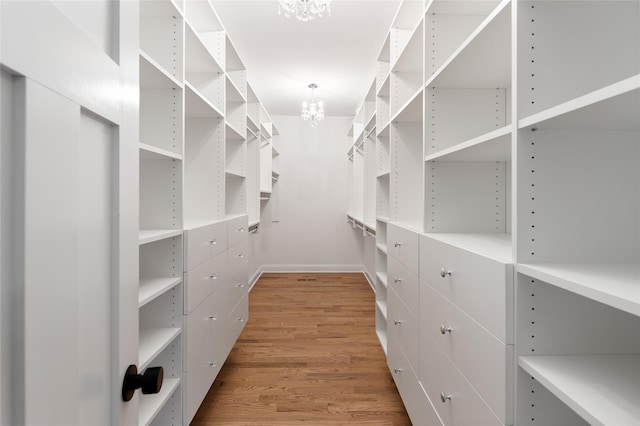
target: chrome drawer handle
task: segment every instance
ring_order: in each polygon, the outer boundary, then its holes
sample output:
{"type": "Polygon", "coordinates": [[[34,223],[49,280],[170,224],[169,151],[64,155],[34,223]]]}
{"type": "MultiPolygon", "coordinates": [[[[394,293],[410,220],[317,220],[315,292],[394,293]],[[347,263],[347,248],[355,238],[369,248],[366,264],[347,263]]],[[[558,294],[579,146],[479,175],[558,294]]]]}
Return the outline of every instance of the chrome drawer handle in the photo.
{"type": "Polygon", "coordinates": [[[214,362],[209,362],[209,366],[212,367],[217,367],[217,361],[212,361],[214,362]]]}
{"type": "Polygon", "coordinates": [[[215,239],[211,240],[208,243],[211,245],[217,245],[217,240],[215,239]]]}
{"type": "Polygon", "coordinates": [[[210,315],[208,319],[212,321],[218,320],[217,319],[217,315],[210,315]]]}
{"type": "Polygon", "coordinates": [[[243,318],[238,318],[238,321],[242,323],[243,322],[245,322],[245,319],[243,318]]]}
{"type": "Polygon", "coordinates": [[[398,247],[402,246],[402,243],[400,242],[394,242],[394,247],[398,248],[398,247]]]}
{"type": "Polygon", "coordinates": [[[394,368],[394,373],[398,374],[402,372],[404,370],[401,368],[394,368]]]}
{"type": "Polygon", "coordinates": [[[394,283],[397,284],[401,283],[402,281],[402,279],[400,278],[394,278],[394,283]]]}
{"type": "Polygon", "coordinates": [[[446,402],[451,400],[452,399],[452,395],[444,392],[443,391],[440,395],[440,396],[442,403],[446,403],[446,402]]]}
{"type": "Polygon", "coordinates": [[[440,331],[442,335],[444,335],[448,332],[449,333],[453,332],[452,331],[451,327],[448,327],[444,325],[440,325],[440,331]]]}
{"type": "Polygon", "coordinates": [[[218,278],[216,274],[211,274],[213,275],[208,276],[208,279],[216,280],[218,278]]]}
{"type": "Polygon", "coordinates": [[[240,258],[244,258],[244,254],[242,253],[241,253],[236,256],[236,257],[240,258]]]}
{"type": "Polygon", "coordinates": [[[451,276],[452,272],[446,268],[442,267],[440,271],[440,275],[443,279],[444,278],[448,275],[451,276]]]}
{"type": "Polygon", "coordinates": [[[244,284],[243,283],[239,283],[235,285],[239,288],[243,288],[244,286],[244,284]]]}
{"type": "Polygon", "coordinates": [[[404,322],[401,320],[395,319],[394,321],[394,325],[400,325],[404,322]]]}
{"type": "Polygon", "coordinates": [[[242,232],[244,231],[244,227],[239,227],[241,228],[237,228],[236,231],[238,232],[242,232]]]}

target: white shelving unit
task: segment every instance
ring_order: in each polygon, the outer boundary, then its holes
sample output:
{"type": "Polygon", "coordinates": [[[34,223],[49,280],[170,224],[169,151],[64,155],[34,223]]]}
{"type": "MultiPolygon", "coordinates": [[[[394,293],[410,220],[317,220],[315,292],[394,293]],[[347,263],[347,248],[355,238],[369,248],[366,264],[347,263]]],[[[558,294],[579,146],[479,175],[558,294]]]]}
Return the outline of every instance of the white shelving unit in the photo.
{"type": "Polygon", "coordinates": [[[183,129],[183,101],[185,90],[183,62],[184,54],[184,20],[182,12],[175,2],[163,1],[142,2],[140,9],[140,195],[140,242],[139,317],[139,350],[138,369],[142,372],[149,366],[162,366],[164,371],[164,382],[159,395],[140,395],[139,424],[180,425],[182,418],[182,396],[180,390],[182,371],[182,217],[183,129]]]}
{"type": "MultiPolygon", "coordinates": [[[[388,358],[394,377],[411,417],[419,424],[436,412],[444,424],[484,419],[505,424],[636,424],[640,418],[638,360],[640,353],[640,155],[640,38],[638,1],[402,1],[378,57],[375,87],[375,173],[361,181],[350,175],[351,192],[375,184],[376,250],[376,325],[388,358]],[[395,285],[387,305],[387,261],[390,254],[395,276],[405,268],[416,272],[414,257],[420,256],[420,310],[420,343],[421,371],[416,370],[415,347],[391,321],[412,303],[395,285]],[[436,313],[456,312],[457,317],[491,332],[483,338],[495,354],[484,359],[467,359],[446,345],[464,345],[461,329],[449,340],[442,340],[427,321],[436,313]],[[441,405],[438,395],[448,383],[459,387],[459,396],[449,405],[441,405]],[[470,365],[493,371],[496,384],[481,377],[470,365]],[[472,275],[475,286],[485,286],[481,292],[459,290],[472,275]],[[420,235],[420,249],[413,248],[415,235],[420,235]],[[426,395],[415,389],[416,375],[426,395]],[[412,364],[415,375],[408,374],[403,366],[412,364]],[[387,228],[392,229],[393,241],[387,242],[387,228]],[[387,342],[385,324],[393,328],[387,342]],[[429,401],[416,405],[416,398],[429,401]]],[[[353,128],[352,173],[358,173],[358,150],[366,120],[357,114],[353,128]]],[[[353,199],[348,214],[357,219],[360,207],[353,199]]]]}

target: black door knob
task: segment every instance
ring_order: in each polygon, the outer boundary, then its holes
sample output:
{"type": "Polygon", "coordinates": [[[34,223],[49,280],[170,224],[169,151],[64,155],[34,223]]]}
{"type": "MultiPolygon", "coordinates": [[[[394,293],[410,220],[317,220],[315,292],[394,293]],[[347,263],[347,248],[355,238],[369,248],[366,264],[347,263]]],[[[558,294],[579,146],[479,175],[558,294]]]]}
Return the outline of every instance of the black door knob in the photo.
{"type": "Polygon", "coordinates": [[[140,375],[138,373],[136,365],[131,365],[126,369],[122,390],[122,397],[123,401],[128,401],[132,399],[136,389],[141,388],[141,392],[144,394],[155,394],[159,392],[161,388],[163,380],[163,367],[150,367],[145,370],[144,374],[140,375]]]}

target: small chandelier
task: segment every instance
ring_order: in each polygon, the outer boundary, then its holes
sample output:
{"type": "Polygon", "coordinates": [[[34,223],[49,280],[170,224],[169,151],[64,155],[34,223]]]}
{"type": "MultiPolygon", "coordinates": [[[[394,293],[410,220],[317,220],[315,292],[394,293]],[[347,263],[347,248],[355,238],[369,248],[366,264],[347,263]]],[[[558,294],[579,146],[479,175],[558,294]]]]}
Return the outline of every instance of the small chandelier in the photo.
{"type": "Polygon", "coordinates": [[[279,0],[279,15],[284,10],[284,16],[289,17],[294,14],[300,21],[306,22],[312,20],[317,16],[322,17],[325,11],[330,15],[330,4],[332,0],[279,0]]]}
{"type": "Polygon", "coordinates": [[[311,89],[312,94],[310,104],[304,101],[302,105],[302,109],[301,116],[304,121],[308,121],[312,127],[324,120],[324,113],[323,104],[321,101],[316,104],[314,97],[314,91],[318,86],[312,83],[307,86],[311,89]]]}

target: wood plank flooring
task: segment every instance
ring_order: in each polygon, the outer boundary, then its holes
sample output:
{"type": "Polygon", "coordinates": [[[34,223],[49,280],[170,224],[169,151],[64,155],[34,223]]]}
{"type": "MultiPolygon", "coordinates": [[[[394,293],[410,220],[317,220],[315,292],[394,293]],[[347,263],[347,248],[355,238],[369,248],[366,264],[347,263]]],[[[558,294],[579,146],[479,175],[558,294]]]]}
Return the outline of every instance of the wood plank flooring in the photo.
{"type": "Polygon", "coordinates": [[[191,424],[195,426],[230,425],[411,425],[386,364],[385,356],[375,334],[374,295],[363,275],[358,273],[334,274],[263,274],[250,293],[250,318],[244,330],[191,424]]]}

